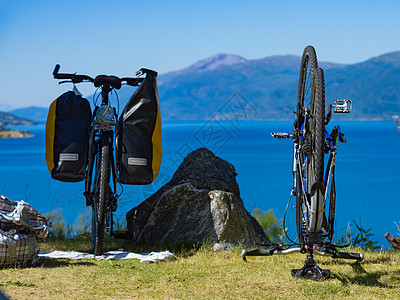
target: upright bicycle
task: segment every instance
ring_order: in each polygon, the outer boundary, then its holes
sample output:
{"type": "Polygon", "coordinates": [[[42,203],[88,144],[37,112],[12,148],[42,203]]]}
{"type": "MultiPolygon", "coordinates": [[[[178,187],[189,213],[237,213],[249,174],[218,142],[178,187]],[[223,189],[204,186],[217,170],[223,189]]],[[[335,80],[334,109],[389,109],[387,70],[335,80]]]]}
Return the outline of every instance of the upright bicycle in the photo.
{"type": "Polygon", "coordinates": [[[117,186],[118,180],[117,173],[118,166],[117,162],[118,158],[116,143],[120,127],[116,108],[111,106],[109,98],[111,91],[120,89],[122,84],[133,86],[138,86],[143,82],[144,78],[139,76],[146,74],[151,74],[157,77],[157,72],[146,69],[142,69],[137,72],[138,77],[133,78],[129,77],[120,78],[116,76],[99,75],[94,78],[86,75],[82,75],[65,73],[59,73],[60,66],[56,65],[53,74],[54,78],[64,80],[59,83],[70,82],[74,84],[85,82],[89,82],[100,90],[101,97],[101,101],[100,105],[96,105],[93,111],[90,127],[90,136],[88,137],[87,168],[85,172],[85,189],[86,205],[91,206],[92,210],[92,240],[94,247],[94,255],[101,255],[103,252],[103,244],[105,231],[109,232],[112,237],[118,235],[113,230],[113,213],[117,208],[117,186]]]}
{"type": "Polygon", "coordinates": [[[325,279],[330,276],[330,271],[319,268],[313,258],[313,253],[338,258],[354,259],[359,263],[363,258],[363,254],[338,252],[333,242],[336,195],[335,176],[336,152],[338,148],[338,141],[347,142],[339,126],[334,126],[330,134],[326,131],[325,127],[330,122],[332,113],[351,113],[352,104],[350,100],[333,100],[334,104],[328,104],[328,112],[325,116],[325,95],[324,72],[318,65],[315,49],[311,46],[307,46],[303,52],[300,69],[296,108],[294,112],[295,116],[292,133],[272,133],[271,135],[278,139],[293,139],[293,162],[292,166],[293,184],[291,195],[296,196],[296,215],[297,241],[290,246],[274,245],[266,245],[268,249],[243,250],[242,256],[262,255],[285,254],[295,252],[307,253],[307,259],[303,268],[292,270],[292,275],[299,278],[325,279]],[[328,160],[324,165],[324,157],[329,154],[328,160]]]}

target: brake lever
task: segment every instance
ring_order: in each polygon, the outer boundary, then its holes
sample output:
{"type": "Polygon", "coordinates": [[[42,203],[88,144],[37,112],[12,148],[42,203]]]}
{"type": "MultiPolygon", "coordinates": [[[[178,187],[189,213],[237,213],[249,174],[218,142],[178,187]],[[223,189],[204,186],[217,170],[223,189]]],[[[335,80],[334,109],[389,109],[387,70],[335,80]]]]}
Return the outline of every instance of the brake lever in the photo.
{"type": "Polygon", "coordinates": [[[338,135],[339,139],[339,141],[343,143],[346,143],[347,142],[346,138],[345,138],[343,133],[339,133],[339,137],[338,135]]]}
{"type": "Polygon", "coordinates": [[[338,131],[338,138],[340,142],[345,143],[346,143],[347,140],[346,139],[344,136],[345,135],[341,132],[340,127],[341,126],[337,125],[338,131]]]}

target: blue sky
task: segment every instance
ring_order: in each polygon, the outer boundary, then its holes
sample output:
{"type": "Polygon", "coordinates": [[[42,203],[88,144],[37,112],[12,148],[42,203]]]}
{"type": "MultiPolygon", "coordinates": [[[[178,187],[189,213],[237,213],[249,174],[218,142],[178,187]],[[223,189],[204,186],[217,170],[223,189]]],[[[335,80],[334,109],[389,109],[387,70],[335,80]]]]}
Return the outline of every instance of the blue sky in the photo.
{"type": "MultiPolygon", "coordinates": [[[[108,1],[46,1],[12,1],[0,0],[0,110],[6,106],[21,107],[33,105],[46,107],[61,93],[68,89],[69,85],[59,86],[50,74],[56,63],[61,64],[61,71],[83,73],[94,76],[101,73],[123,76],[131,76],[141,67],[153,68],[161,73],[177,70],[217,53],[230,53],[253,59],[274,55],[296,54],[300,55],[307,44],[315,45],[319,60],[343,63],[357,63],[388,52],[400,50],[400,1],[341,0],[331,1],[318,0],[302,1],[289,0],[273,1],[209,1],[124,1],[120,0],[108,1]]],[[[80,86],[84,94],[92,91],[89,85],[80,86]]]]}

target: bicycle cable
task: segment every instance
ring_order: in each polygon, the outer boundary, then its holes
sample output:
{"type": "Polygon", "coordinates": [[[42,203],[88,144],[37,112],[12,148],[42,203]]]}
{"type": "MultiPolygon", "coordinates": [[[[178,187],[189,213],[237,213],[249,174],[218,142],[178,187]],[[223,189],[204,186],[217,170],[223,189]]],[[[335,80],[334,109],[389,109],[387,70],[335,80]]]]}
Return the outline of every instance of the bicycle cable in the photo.
{"type": "Polygon", "coordinates": [[[108,104],[104,112],[99,121],[100,122],[104,121],[103,120],[103,119],[109,110],[110,106],[110,104],[108,104]]]}
{"type": "Polygon", "coordinates": [[[292,195],[293,195],[293,189],[292,189],[285,211],[283,219],[283,230],[287,239],[291,242],[294,244],[292,245],[298,244],[290,238],[287,233],[287,231],[285,227],[286,213],[287,215],[288,208],[290,204],[292,195]]]}
{"type": "Polygon", "coordinates": [[[118,183],[121,189],[121,191],[119,195],[116,195],[117,200],[123,193],[124,191],[124,188],[122,184],[118,181],[118,183]]]}
{"type": "Polygon", "coordinates": [[[116,89],[111,90],[114,92],[116,97],[117,103],[117,115],[119,115],[120,111],[120,103],[118,93],[114,90],[116,89]]]}
{"type": "Polygon", "coordinates": [[[98,91],[100,88],[99,86],[98,89],[97,87],[93,95],[93,99],[92,102],[95,108],[97,106],[97,102],[100,96],[100,92],[99,94],[98,91]],[[97,93],[97,98],[96,96],[97,93]]]}

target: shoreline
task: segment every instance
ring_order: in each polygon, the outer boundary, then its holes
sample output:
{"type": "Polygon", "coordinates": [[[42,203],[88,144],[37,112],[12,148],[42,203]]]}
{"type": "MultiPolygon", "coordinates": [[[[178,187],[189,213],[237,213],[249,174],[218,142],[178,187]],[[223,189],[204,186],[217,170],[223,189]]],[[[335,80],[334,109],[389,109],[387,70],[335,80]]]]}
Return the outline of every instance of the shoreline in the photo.
{"type": "Polygon", "coordinates": [[[26,138],[30,138],[34,136],[34,135],[27,131],[9,130],[4,130],[0,131],[0,139],[9,139],[26,138]]]}

